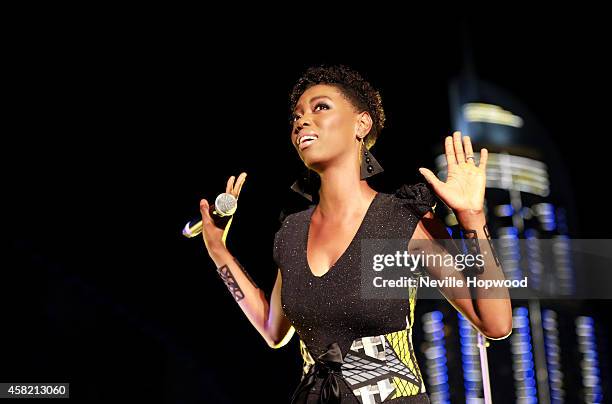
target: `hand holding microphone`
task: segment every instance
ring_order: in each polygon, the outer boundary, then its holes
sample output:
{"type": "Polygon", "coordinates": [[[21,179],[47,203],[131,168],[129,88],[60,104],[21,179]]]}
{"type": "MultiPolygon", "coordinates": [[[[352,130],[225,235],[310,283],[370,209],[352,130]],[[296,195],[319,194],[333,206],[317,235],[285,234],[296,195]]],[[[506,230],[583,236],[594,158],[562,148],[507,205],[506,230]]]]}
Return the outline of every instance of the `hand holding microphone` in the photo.
{"type": "Polygon", "coordinates": [[[200,210],[202,217],[201,222],[189,221],[183,230],[183,235],[189,238],[196,236],[201,232],[206,246],[209,252],[213,249],[221,247],[225,247],[225,240],[235,211],[237,207],[237,201],[243,184],[246,178],[247,173],[243,172],[236,179],[234,175],[228,179],[225,193],[219,195],[215,200],[215,204],[211,206],[205,198],[200,201],[200,210]]]}
{"type": "MultiPolygon", "coordinates": [[[[231,193],[222,193],[217,196],[214,205],[208,205],[209,214],[215,225],[219,228],[224,229],[234,213],[235,213],[237,206],[237,200],[231,193]]],[[[202,232],[202,219],[199,218],[188,221],[183,229],[182,233],[185,237],[190,238],[196,237],[198,235],[202,232]]],[[[201,203],[200,210],[205,209],[202,205],[204,200],[202,200],[201,203]]]]}

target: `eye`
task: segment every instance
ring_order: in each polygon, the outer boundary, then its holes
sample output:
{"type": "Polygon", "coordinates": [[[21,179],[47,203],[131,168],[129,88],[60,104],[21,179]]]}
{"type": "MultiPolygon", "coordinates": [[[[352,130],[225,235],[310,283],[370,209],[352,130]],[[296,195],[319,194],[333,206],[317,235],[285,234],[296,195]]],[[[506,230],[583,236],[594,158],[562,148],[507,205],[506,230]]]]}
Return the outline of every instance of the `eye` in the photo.
{"type": "MultiPolygon", "coordinates": [[[[320,109],[321,107],[323,110],[327,110],[330,109],[329,105],[323,102],[316,104],[315,108],[314,106],[314,111],[322,110],[320,109]]],[[[291,124],[293,124],[302,117],[297,114],[293,114],[290,119],[289,122],[291,124]]]]}

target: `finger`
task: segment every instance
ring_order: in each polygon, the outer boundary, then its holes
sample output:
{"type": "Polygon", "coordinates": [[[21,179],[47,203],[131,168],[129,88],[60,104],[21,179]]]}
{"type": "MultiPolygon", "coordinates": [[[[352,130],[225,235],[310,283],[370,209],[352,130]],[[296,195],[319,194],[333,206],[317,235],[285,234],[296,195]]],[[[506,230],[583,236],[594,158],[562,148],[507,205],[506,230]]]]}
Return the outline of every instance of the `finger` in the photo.
{"type": "Polygon", "coordinates": [[[445,154],[447,159],[447,163],[449,170],[453,167],[457,166],[457,161],[455,156],[453,144],[452,145],[453,140],[451,136],[447,136],[445,139],[445,154]]]}
{"type": "Polygon", "coordinates": [[[202,222],[204,223],[208,223],[212,222],[212,218],[210,216],[209,205],[207,200],[203,198],[200,202],[200,210],[202,217],[202,222]]]}
{"type": "Polygon", "coordinates": [[[426,168],[421,167],[420,169],[419,167],[419,172],[424,176],[428,183],[432,184],[435,188],[441,181],[437,177],[432,171],[426,168]]]}
{"type": "Polygon", "coordinates": [[[470,137],[466,135],[466,136],[463,137],[463,144],[465,152],[466,160],[467,158],[466,162],[469,164],[475,165],[475,158],[467,159],[468,156],[474,156],[473,148],[472,145],[470,137]]]}
{"type": "Polygon", "coordinates": [[[233,193],[236,198],[238,199],[238,197],[241,191],[243,185],[245,181],[247,174],[248,173],[244,172],[239,175],[239,176],[234,187],[233,193]]]}
{"type": "Polygon", "coordinates": [[[486,148],[482,148],[480,152],[480,156],[479,165],[478,167],[484,169],[482,170],[486,170],[486,167],[488,159],[488,151],[486,148]]]}
{"type": "Polygon", "coordinates": [[[227,182],[226,187],[226,193],[232,193],[234,181],[235,180],[235,176],[230,176],[227,182]]]}
{"type": "Polygon", "coordinates": [[[465,156],[462,144],[461,137],[461,132],[457,131],[453,133],[453,139],[454,151],[458,164],[462,164],[465,163],[465,156]]]}

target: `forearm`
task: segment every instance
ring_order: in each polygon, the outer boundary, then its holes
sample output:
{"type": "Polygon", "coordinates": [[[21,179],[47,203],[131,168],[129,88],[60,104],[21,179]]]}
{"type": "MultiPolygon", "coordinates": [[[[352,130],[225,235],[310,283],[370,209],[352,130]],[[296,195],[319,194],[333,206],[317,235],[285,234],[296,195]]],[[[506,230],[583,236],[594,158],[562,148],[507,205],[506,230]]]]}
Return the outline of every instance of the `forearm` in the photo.
{"type": "MultiPolygon", "coordinates": [[[[470,254],[481,254],[482,260],[479,265],[474,265],[467,275],[478,280],[505,280],[500,260],[495,250],[491,236],[487,226],[486,219],[482,212],[463,212],[456,215],[463,234],[464,241],[470,254]]],[[[474,310],[477,317],[476,321],[482,330],[488,330],[490,335],[508,334],[511,330],[512,321],[511,304],[508,288],[504,287],[493,287],[488,289],[472,286],[471,293],[473,297],[474,310]]]]}
{"type": "Polygon", "coordinates": [[[209,255],[214,262],[219,276],[248,319],[270,346],[276,343],[268,331],[267,325],[270,305],[263,291],[258,288],[246,271],[230,252],[224,247],[220,247],[209,251],[209,255]]]}

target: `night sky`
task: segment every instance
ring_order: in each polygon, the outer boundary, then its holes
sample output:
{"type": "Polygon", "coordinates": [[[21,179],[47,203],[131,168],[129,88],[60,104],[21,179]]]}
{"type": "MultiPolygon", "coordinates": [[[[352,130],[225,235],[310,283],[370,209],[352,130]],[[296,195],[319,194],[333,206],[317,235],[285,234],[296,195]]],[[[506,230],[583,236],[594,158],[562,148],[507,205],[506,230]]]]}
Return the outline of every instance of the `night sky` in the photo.
{"type": "Polygon", "coordinates": [[[224,189],[227,177],[246,171],[248,175],[227,245],[265,292],[270,293],[276,272],[271,253],[280,210],[301,201],[288,188],[301,170],[301,162],[289,142],[288,96],[291,86],[307,66],[322,63],[346,63],[363,73],[381,92],[388,123],[373,151],[387,172],[376,184],[385,192],[404,182],[421,181],[418,166],[433,168],[431,147],[453,132],[449,115],[448,84],[471,60],[479,77],[507,90],[526,104],[553,137],[571,176],[553,181],[566,181],[575,192],[577,222],[572,226],[576,238],[608,238],[612,221],[604,203],[608,187],[610,70],[603,28],[596,20],[579,30],[571,24],[537,18],[504,21],[470,18],[426,24],[414,16],[394,29],[364,32],[367,25],[345,30],[314,27],[296,33],[295,27],[246,29],[238,35],[230,27],[215,30],[179,24],[88,28],[83,21],[76,30],[59,25],[42,31],[24,30],[12,44],[14,73],[10,77],[17,90],[10,96],[7,116],[13,123],[3,136],[11,142],[3,148],[9,244],[2,294],[5,323],[2,338],[5,348],[0,367],[0,381],[71,381],[71,395],[91,403],[112,402],[118,394],[141,401],[192,402],[244,402],[254,395],[268,397],[269,402],[286,402],[299,380],[301,365],[296,337],[283,349],[271,350],[242,313],[218,277],[201,239],[185,240],[180,231],[187,220],[197,216],[200,197],[212,198],[224,189]]]}

